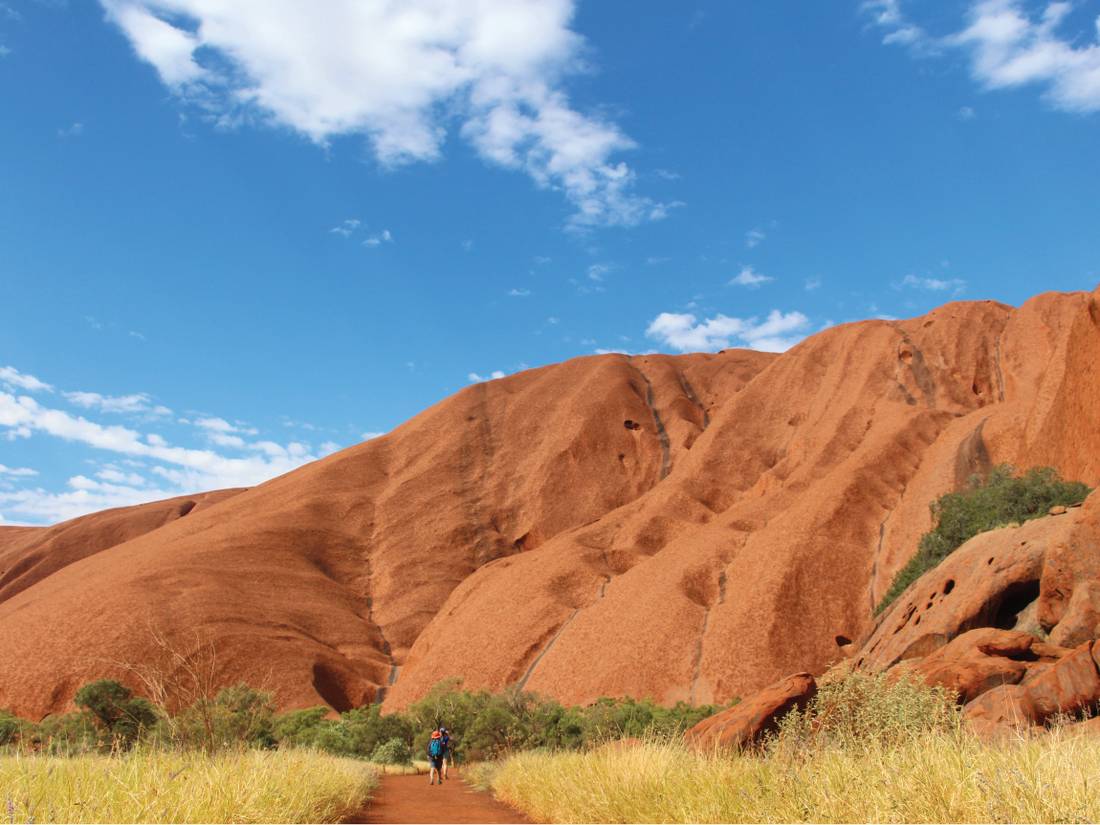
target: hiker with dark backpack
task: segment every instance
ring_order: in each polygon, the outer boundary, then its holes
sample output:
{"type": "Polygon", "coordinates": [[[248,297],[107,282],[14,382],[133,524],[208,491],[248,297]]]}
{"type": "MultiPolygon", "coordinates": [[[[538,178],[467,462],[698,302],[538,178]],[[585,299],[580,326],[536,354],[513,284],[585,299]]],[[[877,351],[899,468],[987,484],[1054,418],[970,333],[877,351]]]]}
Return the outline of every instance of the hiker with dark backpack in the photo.
{"type": "Polygon", "coordinates": [[[441,786],[443,781],[443,763],[446,750],[442,740],[441,730],[437,729],[432,732],[428,745],[428,755],[430,766],[430,785],[436,784],[436,778],[441,786]]]}
{"type": "Polygon", "coordinates": [[[453,767],[453,753],[450,734],[446,728],[441,726],[439,729],[441,734],[441,741],[443,745],[442,779],[448,779],[448,764],[453,767]]]}

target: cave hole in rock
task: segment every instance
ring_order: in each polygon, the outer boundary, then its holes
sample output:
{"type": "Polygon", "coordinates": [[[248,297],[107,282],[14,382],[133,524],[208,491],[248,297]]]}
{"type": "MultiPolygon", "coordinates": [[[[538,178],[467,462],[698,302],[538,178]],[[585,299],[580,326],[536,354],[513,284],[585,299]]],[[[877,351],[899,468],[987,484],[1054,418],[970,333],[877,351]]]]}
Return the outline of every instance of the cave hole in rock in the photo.
{"type": "Polygon", "coordinates": [[[994,557],[990,557],[987,561],[987,565],[992,565],[994,561],[994,557]]]}
{"type": "Polygon", "coordinates": [[[842,647],[852,644],[851,639],[841,634],[835,635],[835,641],[838,647],[842,647]]]}
{"type": "Polygon", "coordinates": [[[317,663],[313,665],[312,682],[314,688],[321,699],[338,712],[342,713],[352,708],[356,705],[351,701],[340,673],[323,663],[317,663]]]}
{"type": "Polygon", "coordinates": [[[641,424],[637,422],[630,419],[624,420],[624,427],[629,430],[635,431],[641,429],[641,424]]]}
{"type": "Polygon", "coordinates": [[[993,627],[1006,630],[1011,630],[1017,625],[1018,615],[1039,597],[1040,587],[1039,579],[1013,583],[1001,593],[999,600],[990,605],[990,619],[993,627]]]}
{"type": "Polygon", "coordinates": [[[943,595],[945,596],[951,593],[955,586],[955,582],[953,579],[949,579],[945,584],[943,590],[943,595]]]}
{"type": "Polygon", "coordinates": [[[192,500],[188,500],[180,505],[178,512],[178,517],[182,518],[188,515],[196,507],[196,502],[192,500]]]}

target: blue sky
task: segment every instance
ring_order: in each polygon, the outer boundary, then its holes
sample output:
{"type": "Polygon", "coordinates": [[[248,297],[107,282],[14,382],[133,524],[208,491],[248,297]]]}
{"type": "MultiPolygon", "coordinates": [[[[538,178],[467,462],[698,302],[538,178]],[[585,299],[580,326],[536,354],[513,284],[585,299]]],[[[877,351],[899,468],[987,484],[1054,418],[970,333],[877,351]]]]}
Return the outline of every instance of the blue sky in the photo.
{"type": "Polygon", "coordinates": [[[1041,290],[1092,289],[1099,280],[1100,1],[1056,3],[1001,0],[741,3],[536,0],[329,0],[312,4],[275,0],[0,0],[0,523],[48,523],[96,509],[219,486],[252,484],[390,428],[470,382],[604,350],[676,352],[737,346],[780,350],[834,322],[919,314],[947,300],[992,298],[1016,305],[1041,290]]]}

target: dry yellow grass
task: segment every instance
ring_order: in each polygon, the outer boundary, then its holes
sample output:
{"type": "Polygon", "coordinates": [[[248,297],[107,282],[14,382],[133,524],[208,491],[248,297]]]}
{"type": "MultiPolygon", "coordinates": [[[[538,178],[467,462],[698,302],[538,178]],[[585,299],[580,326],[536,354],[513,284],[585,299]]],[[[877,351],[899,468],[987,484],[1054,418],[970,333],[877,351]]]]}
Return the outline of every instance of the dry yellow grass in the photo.
{"type": "Polygon", "coordinates": [[[75,823],[132,822],[190,823],[195,822],[337,822],[363,805],[377,781],[377,771],[364,763],[309,751],[255,751],[203,753],[145,750],[114,757],[91,755],[68,758],[27,755],[0,756],[0,820],[16,822],[62,821],[75,823]]]}
{"type": "Polygon", "coordinates": [[[679,745],[652,743],[628,747],[606,747],[587,753],[555,754],[525,753],[508,759],[487,778],[497,796],[539,820],[565,822],[1095,822],[1100,819],[1100,740],[1056,732],[1046,737],[986,746],[961,731],[927,733],[890,747],[875,742],[862,749],[827,747],[796,753],[736,756],[696,754],[679,745]]]}

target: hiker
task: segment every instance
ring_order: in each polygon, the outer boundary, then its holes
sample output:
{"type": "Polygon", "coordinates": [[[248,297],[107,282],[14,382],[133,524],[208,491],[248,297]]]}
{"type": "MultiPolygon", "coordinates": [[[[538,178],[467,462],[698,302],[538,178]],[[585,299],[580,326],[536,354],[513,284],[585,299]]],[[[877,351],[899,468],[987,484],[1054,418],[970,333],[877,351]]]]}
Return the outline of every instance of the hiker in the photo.
{"type": "Polygon", "coordinates": [[[430,777],[429,784],[432,785],[436,783],[437,776],[440,786],[443,781],[443,767],[446,750],[442,740],[442,735],[441,730],[437,729],[432,732],[428,745],[428,755],[430,766],[430,777]]]}
{"type": "Polygon", "coordinates": [[[442,779],[448,779],[448,762],[453,767],[453,753],[449,731],[444,726],[439,728],[441,735],[441,739],[443,746],[442,779]]]}

